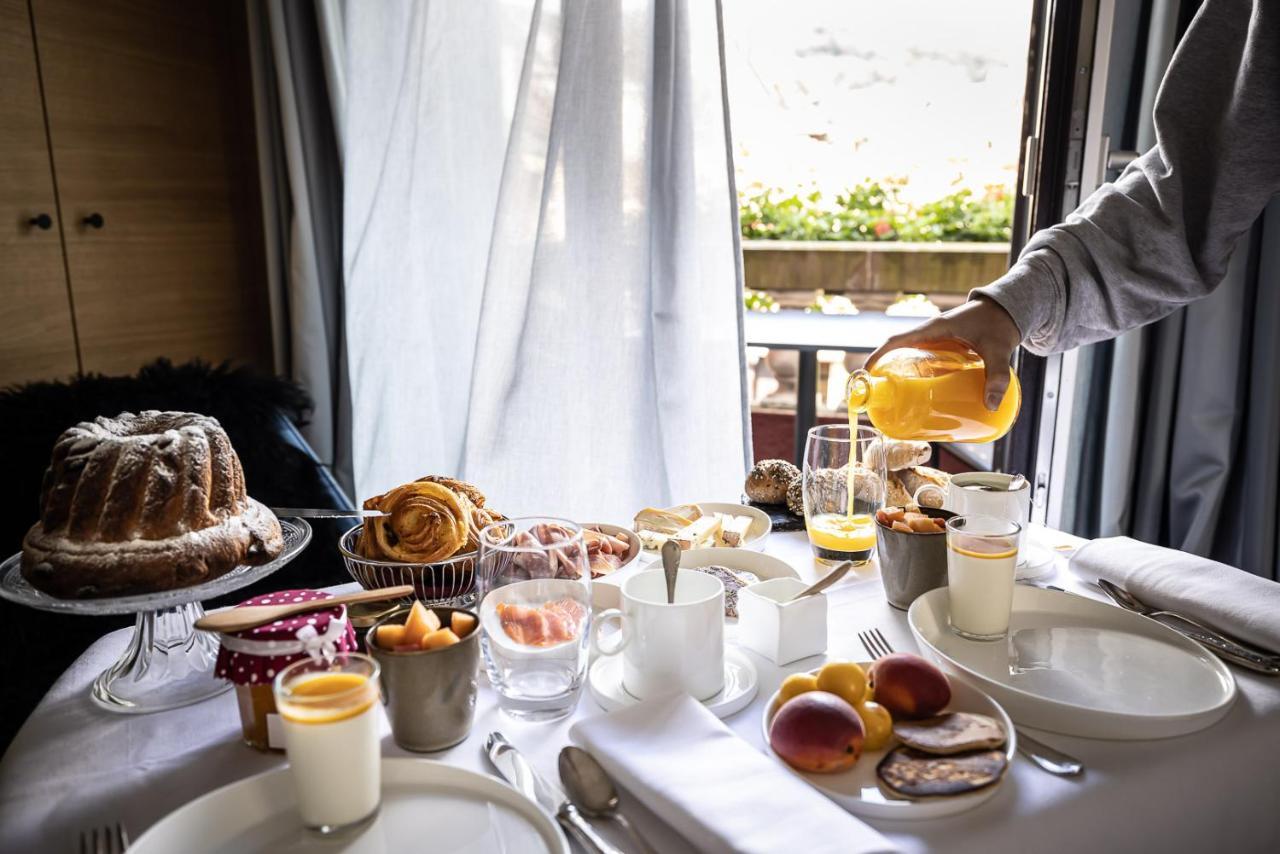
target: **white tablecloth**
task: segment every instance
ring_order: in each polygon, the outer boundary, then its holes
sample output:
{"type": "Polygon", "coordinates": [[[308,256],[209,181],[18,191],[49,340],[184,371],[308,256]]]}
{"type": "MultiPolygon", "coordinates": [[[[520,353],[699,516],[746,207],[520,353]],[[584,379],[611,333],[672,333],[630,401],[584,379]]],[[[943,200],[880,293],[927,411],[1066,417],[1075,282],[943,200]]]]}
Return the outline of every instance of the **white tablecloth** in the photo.
{"type": "MultiPolygon", "coordinates": [[[[966,814],[924,822],[870,822],[907,851],[999,852],[1266,851],[1280,850],[1280,812],[1275,805],[1280,786],[1280,683],[1234,669],[1241,693],[1230,714],[1210,729],[1182,738],[1144,742],[1106,742],[1029,731],[1034,735],[1077,756],[1089,766],[1083,779],[1052,778],[1019,756],[996,797],[966,814]]],[[[122,819],[135,837],[164,815],[202,793],[284,762],[282,757],[261,754],[241,744],[235,698],[230,692],[195,706],[146,716],[116,715],[93,707],[88,696],[90,681],[120,653],[128,634],[117,631],[96,642],[55,684],[0,761],[0,851],[75,851],[80,828],[122,819]]],[[[556,758],[574,718],[602,713],[586,692],[573,717],[554,724],[522,724],[501,714],[488,687],[482,687],[474,730],[466,742],[432,757],[491,774],[480,748],[486,733],[499,728],[550,778],[556,778],[556,758]]],[[[888,607],[873,568],[830,591],[831,657],[864,657],[856,631],[879,626],[898,650],[916,650],[903,613],[888,607]]],[[[754,655],[762,688],[753,704],[727,721],[744,740],[762,750],[759,719],[765,701],[786,674],[816,666],[812,659],[781,669],[754,655]]],[[[802,534],[774,534],[765,550],[794,565],[806,580],[819,576],[802,534]]],[[[688,845],[624,794],[624,807],[662,853],[688,851],[688,845]]],[[[1081,589],[1061,565],[1052,580],[1062,587],[1081,589]]],[[[1070,541],[1063,535],[1039,530],[1034,538],[1049,545],[1070,541]]],[[[384,742],[385,755],[408,755],[388,738],[384,742]]]]}

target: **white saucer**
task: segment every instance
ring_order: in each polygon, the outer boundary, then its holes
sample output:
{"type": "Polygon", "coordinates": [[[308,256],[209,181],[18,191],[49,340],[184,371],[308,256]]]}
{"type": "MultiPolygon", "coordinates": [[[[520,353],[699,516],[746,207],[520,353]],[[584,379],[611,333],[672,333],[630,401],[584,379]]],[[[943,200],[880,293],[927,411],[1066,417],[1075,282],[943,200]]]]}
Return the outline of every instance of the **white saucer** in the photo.
{"type": "Polygon", "coordinates": [[[1039,545],[1024,543],[1021,548],[1015,575],[1016,580],[1027,580],[1037,578],[1050,572],[1055,566],[1054,555],[1051,551],[1039,545]]]}
{"type": "MultiPolygon", "coordinates": [[[[758,689],[758,675],[754,665],[746,654],[733,646],[726,646],[724,687],[721,692],[704,701],[704,705],[716,716],[723,719],[745,708],[754,698],[758,689]]],[[[622,684],[623,662],[621,655],[600,656],[589,668],[588,685],[592,696],[600,707],[608,712],[634,705],[641,701],[628,692],[622,684]]]]}

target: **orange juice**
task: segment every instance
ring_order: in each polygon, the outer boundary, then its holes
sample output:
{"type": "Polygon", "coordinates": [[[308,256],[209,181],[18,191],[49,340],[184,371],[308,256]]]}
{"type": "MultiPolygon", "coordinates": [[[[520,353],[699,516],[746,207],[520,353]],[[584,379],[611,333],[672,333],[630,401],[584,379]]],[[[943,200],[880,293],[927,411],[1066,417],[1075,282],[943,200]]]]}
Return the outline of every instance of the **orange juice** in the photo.
{"type": "Polygon", "coordinates": [[[816,515],[808,520],[807,530],[810,542],[819,558],[825,560],[851,560],[861,563],[869,560],[877,542],[873,515],[850,513],[825,513],[816,515]]]}
{"type": "Polygon", "coordinates": [[[859,370],[850,377],[848,403],[851,417],[864,411],[873,425],[890,439],[973,443],[994,441],[1007,433],[1018,415],[1021,397],[1017,375],[1011,375],[1010,384],[998,409],[992,412],[984,406],[984,362],[971,351],[940,349],[933,351],[902,348],[891,351],[868,371],[859,370]]]}

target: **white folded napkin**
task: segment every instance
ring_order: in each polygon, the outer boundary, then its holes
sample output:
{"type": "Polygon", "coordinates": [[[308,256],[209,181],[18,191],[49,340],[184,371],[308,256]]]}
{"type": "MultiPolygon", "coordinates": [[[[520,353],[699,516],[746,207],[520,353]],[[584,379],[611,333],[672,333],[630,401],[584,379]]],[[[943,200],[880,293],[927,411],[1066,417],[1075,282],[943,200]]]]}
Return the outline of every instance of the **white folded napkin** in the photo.
{"type": "Polygon", "coordinates": [[[1122,587],[1148,606],[1179,612],[1235,637],[1274,652],[1280,652],[1280,583],[1198,556],[1137,541],[1126,536],[1094,540],[1079,549],[1070,559],[1069,568],[1084,581],[1095,583],[1102,577],[1122,587]]]}
{"type": "Polygon", "coordinates": [[[854,854],[897,850],[884,837],[734,734],[704,706],[685,694],[649,700],[616,712],[578,721],[570,730],[571,737],[594,755],[614,778],[702,852],[787,852],[854,854]]]}

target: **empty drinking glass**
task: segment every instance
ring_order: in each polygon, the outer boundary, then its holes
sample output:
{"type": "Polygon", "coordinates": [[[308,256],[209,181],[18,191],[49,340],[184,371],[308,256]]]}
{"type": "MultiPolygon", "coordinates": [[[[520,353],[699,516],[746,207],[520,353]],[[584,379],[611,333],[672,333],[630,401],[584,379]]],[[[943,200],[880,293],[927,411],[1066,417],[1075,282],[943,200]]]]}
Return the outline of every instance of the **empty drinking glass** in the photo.
{"type": "Polygon", "coordinates": [[[501,709],[524,720],[551,720],[568,715],[576,706],[586,673],[591,610],[590,570],[581,527],[564,519],[528,517],[502,521],[486,527],[480,534],[478,577],[481,598],[482,648],[490,682],[498,694],[501,709]]]}

